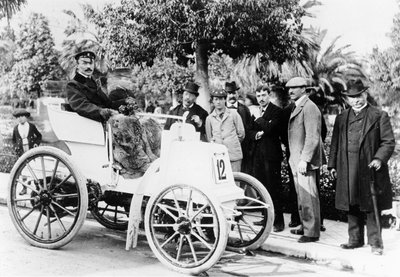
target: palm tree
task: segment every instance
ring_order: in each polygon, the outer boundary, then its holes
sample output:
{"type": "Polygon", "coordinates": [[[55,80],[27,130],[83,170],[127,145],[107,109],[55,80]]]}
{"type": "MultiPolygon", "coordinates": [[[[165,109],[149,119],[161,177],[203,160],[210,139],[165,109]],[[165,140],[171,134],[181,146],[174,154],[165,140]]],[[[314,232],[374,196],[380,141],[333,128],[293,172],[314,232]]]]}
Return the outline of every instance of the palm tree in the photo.
{"type": "Polygon", "coordinates": [[[20,8],[26,3],[26,0],[1,0],[0,3],[0,19],[3,19],[1,18],[5,17],[7,18],[7,22],[8,28],[10,25],[10,20],[13,14],[14,14],[21,9],[20,8]]]}

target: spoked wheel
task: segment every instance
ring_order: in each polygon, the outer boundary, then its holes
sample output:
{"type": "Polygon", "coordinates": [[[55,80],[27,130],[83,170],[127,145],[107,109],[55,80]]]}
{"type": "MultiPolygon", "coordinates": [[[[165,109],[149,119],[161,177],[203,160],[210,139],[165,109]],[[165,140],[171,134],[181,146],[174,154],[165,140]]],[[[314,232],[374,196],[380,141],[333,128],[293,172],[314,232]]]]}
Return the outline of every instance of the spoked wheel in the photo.
{"type": "Polygon", "coordinates": [[[272,200],[266,188],[256,179],[250,175],[238,172],[233,173],[236,184],[244,190],[246,198],[237,200],[235,209],[241,213],[241,215],[235,217],[234,224],[231,225],[231,230],[229,233],[228,246],[234,250],[255,250],[265,241],[271,232],[274,220],[274,209],[272,200]],[[265,207],[262,203],[268,204],[268,208],[265,207]]]}
{"type": "Polygon", "coordinates": [[[19,233],[31,244],[38,247],[47,248],[59,248],[70,242],[80,229],[85,219],[88,206],[88,196],[87,192],[86,181],[80,172],[70,160],[67,154],[60,150],[52,147],[37,147],[27,152],[19,158],[11,173],[8,191],[8,199],[7,204],[12,221],[19,233]]]}
{"type": "Polygon", "coordinates": [[[204,193],[198,189],[190,186],[182,185],[176,185],[167,188],[151,198],[147,206],[145,214],[145,229],[148,242],[153,252],[160,261],[165,265],[177,271],[187,274],[197,274],[207,270],[218,262],[225,249],[227,241],[227,224],[226,219],[219,205],[204,193]],[[205,232],[198,232],[201,228],[205,232]],[[207,236],[208,233],[212,233],[212,236],[207,236]]]}
{"type": "MultiPolygon", "coordinates": [[[[119,205],[116,203],[111,203],[106,200],[104,201],[99,201],[89,210],[93,216],[99,223],[108,228],[116,230],[127,230],[128,226],[129,214],[130,205],[127,203],[124,205],[119,205]]],[[[108,197],[107,196],[108,191],[106,191],[104,197],[108,197]]],[[[109,193],[114,193],[113,191],[109,193]]]]}

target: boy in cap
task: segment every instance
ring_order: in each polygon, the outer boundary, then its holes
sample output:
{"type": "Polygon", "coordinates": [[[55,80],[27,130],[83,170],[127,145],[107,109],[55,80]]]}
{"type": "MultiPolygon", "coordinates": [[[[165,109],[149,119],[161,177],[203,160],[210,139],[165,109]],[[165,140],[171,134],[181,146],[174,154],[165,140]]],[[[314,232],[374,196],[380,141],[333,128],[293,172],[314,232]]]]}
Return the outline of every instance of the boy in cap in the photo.
{"type": "Polygon", "coordinates": [[[237,111],[226,107],[226,93],[222,90],[216,90],[211,93],[211,99],[214,106],[214,110],[206,119],[205,125],[207,138],[208,142],[213,142],[225,145],[227,147],[232,168],[232,171],[236,172],[240,172],[243,155],[240,143],[245,138],[245,131],[242,120],[237,111]]]}
{"type": "MultiPolygon", "coordinates": [[[[25,152],[32,148],[37,147],[41,142],[42,136],[33,123],[28,122],[28,117],[30,117],[30,113],[24,109],[16,109],[13,114],[17,119],[19,123],[14,127],[12,139],[16,153],[19,157],[25,152]]],[[[21,196],[27,192],[25,185],[23,189],[20,193],[21,196]]]]}
{"type": "Polygon", "coordinates": [[[68,102],[72,109],[80,115],[96,121],[105,122],[113,115],[118,114],[113,103],[101,89],[101,88],[92,77],[94,70],[94,63],[96,56],[93,51],[81,51],[74,56],[77,64],[76,73],[73,79],[67,84],[66,89],[68,102]]]}
{"type": "MultiPolygon", "coordinates": [[[[208,115],[207,111],[197,104],[195,102],[199,94],[198,90],[199,86],[193,82],[189,81],[185,86],[182,98],[182,103],[178,105],[168,113],[171,115],[182,116],[186,117],[185,122],[192,124],[195,128],[197,132],[200,132],[200,137],[202,141],[207,141],[205,130],[205,121],[208,115]]],[[[166,123],[164,127],[165,130],[169,130],[172,124],[178,120],[174,119],[168,118],[166,123]]]]}

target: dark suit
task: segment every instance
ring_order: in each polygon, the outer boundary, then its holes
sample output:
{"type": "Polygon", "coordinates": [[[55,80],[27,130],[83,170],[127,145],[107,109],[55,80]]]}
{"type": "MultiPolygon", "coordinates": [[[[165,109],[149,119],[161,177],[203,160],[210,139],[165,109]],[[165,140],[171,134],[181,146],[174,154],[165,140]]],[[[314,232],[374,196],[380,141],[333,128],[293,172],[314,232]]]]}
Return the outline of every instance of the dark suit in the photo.
{"type": "Polygon", "coordinates": [[[281,167],[282,153],[280,137],[280,132],[282,116],[282,109],[271,103],[269,103],[263,114],[253,122],[252,127],[249,133],[249,138],[254,144],[254,172],[255,176],[266,188],[271,195],[275,210],[275,226],[284,224],[281,200],[282,191],[281,176],[281,167]],[[258,131],[264,131],[263,135],[259,140],[255,140],[255,136],[258,131]]]}
{"type": "MultiPolygon", "coordinates": [[[[249,110],[248,107],[238,102],[237,101],[238,106],[237,109],[235,108],[241,117],[245,130],[245,137],[241,143],[241,145],[243,156],[241,171],[250,174],[253,172],[252,155],[252,145],[249,139],[250,134],[249,133],[252,125],[253,119],[249,110]]],[[[228,103],[227,105],[230,109],[234,109],[233,107],[229,107],[228,103]]]]}
{"type": "Polygon", "coordinates": [[[375,220],[373,214],[373,208],[371,195],[369,185],[372,177],[368,165],[373,159],[378,159],[382,161],[382,166],[376,173],[376,184],[379,210],[390,209],[392,206],[392,193],[388,167],[387,163],[393,152],[395,147],[395,140],[389,118],[386,112],[381,111],[376,108],[371,106],[366,106],[357,117],[351,109],[347,109],[341,114],[337,116],[334,126],[329,157],[328,168],[335,168],[337,171],[337,179],[335,205],[337,209],[348,211],[349,229],[349,243],[364,243],[364,220],[365,214],[367,219],[368,243],[374,246],[381,246],[381,239],[377,235],[377,229],[375,220]],[[353,128],[359,123],[357,129],[353,128]],[[354,137],[358,133],[358,138],[354,137]]]}
{"type": "MultiPolygon", "coordinates": [[[[41,142],[42,136],[40,132],[37,129],[35,125],[31,123],[26,123],[30,125],[29,126],[28,137],[27,135],[28,145],[29,149],[33,148],[36,144],[37,147],[41,142]]],[[[16,125],[13,130],[13,133],[12,140],[14,144],[15,150],[17,155],[20,156],[24,153],[23,145],[23,141],[18,130],[18,125],[16,125]]]]}
{"type": "Polygon", "coordinates": [[[92,78],[85,78],[82,74],[76,73],[72,81],[68,82],[66,89],[67,96],[69,105],[71,106],[72,110],[76,112],[80,115],[97,121],[103,121],[103,117],[100,115],[100,111],[104,108],[114,108],[112,102],[96,83],[92,78]]]}
{"type": "MultiPolygon", "coordinates": [[[[192,124],[195,128],[197,132],[200,132],[200,137],[202,141],[207,141],[205,129],[205,122],[208,115],[207,111],[206,111],[200,106],[195,103],[189,109],[185,109],[182,104],[181,104],[177,106],[172,110],[168,113],[171,115],[181,116],[187,111],[189,112],[186,118],[186,123],[188,123],[192,124]],[[197,125],[192,119],[192,115],[197,115],[202,120],[202,124],[199,128],[197,125]]],[[[168,118],[164,127],[165,130],[169,130],[172,124],[176,122],[178,120],[174,119],[168,118]]]]}

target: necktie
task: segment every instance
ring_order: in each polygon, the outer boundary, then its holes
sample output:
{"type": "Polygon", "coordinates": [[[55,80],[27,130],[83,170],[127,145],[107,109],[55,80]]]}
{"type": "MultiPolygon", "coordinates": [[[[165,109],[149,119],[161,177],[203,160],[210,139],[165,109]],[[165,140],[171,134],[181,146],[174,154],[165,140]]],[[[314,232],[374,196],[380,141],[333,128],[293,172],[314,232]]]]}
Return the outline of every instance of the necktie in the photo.
{"type": "Polygon", "coordinates": [[[224,115],[224,113],[220,113],[222,114],[219,114],[220,119],[222,119],[224,115]]]}

